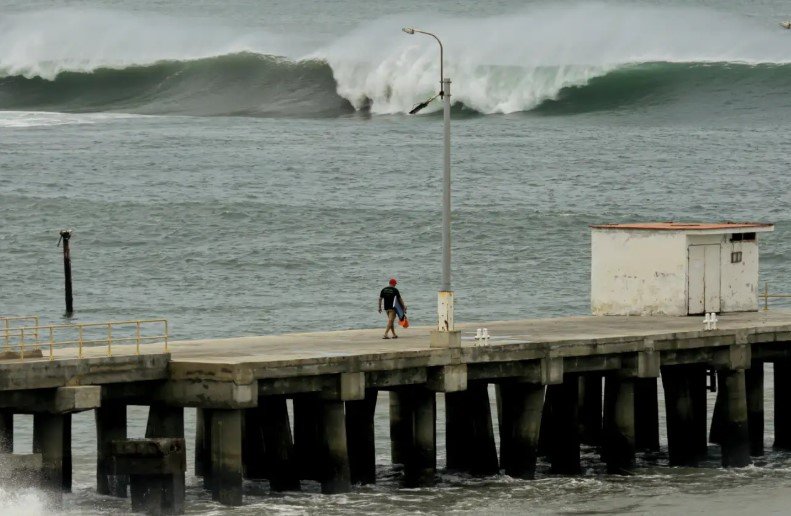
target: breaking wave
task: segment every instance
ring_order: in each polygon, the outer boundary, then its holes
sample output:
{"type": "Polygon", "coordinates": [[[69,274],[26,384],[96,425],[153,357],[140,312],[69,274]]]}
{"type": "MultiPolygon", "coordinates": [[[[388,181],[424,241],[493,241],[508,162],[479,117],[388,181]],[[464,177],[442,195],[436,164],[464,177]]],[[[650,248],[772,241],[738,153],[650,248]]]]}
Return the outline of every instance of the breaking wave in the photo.
{"type": "MultiPolygon", "coordinates": [[[[143,20],[117,13],[56,11],[0,17],[0,48],[10,49],[0,56],[0,110],[244,116],[338,116],[363,110],[379,114],[402,114],[438,90],[437,47],[431,39],[405,35],[398,30],[410,17],[391,17],[374,21],[320,48],[309,50],[264,33],[240,34],[228,29],[186,28],[176,20],[143,20]],[[66,34],[87,34],[70,40],[66,34]]],[[[653,106],[687,100],[724,105],[746,99],[760,99],[783,92],[791,79],[791,39],[786,32],[751,19],[710,10],[587,3],[566,6],[542,5],[512,16],[481,19],[433,19],[425,22],[442,35],[447,50],[446,70],[453,80],[453,102],[472,112],[486,114],[534,111],[550,115],[653,106]]],[[[440,109],[437,102],[428,111],[440,109]]]]}

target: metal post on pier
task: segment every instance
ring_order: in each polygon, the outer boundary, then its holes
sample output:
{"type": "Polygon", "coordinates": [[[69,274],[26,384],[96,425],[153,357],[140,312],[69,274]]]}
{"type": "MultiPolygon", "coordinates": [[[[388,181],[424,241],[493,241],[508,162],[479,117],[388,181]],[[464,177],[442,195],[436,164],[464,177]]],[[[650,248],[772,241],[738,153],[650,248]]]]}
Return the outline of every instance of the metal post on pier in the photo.
{"type": "Polygon", "coordinates": [[[69,244],[73,231],[74,230],[61,230],[58,245],[62,242],[64,264],[65,290],[66,317],[71,317],[73,313],[73,306],[72,283],[71,269],[70,248],[69,244]]]}

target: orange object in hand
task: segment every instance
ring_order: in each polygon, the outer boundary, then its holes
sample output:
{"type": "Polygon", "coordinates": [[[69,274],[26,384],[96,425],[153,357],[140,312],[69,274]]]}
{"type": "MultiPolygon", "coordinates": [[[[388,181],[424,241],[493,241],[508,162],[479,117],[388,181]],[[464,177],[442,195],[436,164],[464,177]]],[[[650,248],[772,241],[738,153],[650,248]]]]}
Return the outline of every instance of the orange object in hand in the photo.
{"type": "Polygon", "coordinates": [[[399,321],[399,325],[404,328],[408,328],[409,326],[409,322],[407,317],[406,316],[401,320],[399,321]]]}

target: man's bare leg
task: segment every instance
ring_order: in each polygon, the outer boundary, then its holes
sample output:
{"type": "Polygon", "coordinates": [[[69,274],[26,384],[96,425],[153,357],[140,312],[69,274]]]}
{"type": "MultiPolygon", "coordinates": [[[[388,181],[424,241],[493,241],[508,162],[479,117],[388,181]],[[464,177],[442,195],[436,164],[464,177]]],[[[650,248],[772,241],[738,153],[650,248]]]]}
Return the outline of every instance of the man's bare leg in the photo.
{"type": "Polygon", "coordinates": [[[387,316],[388,314],[388,321],[385,333],[386,338],[388,331],[391,332],[394,338],[398,338],[394,330],[394,323],[396,315],[395,310],[389,310],[387,316]]]}

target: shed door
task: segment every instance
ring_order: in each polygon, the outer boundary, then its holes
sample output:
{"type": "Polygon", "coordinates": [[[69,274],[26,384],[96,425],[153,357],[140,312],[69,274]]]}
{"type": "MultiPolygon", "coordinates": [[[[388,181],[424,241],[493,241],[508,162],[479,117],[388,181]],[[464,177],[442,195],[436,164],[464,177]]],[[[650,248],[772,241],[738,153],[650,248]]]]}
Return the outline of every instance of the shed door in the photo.
{"type": "Polygon", "coordinates": [[[714,244],[712,245],[693,245],[688,248],[689,271],[688,284],[688,314],[701,314],[705,312],[720,312],[720,245],[714,244]]]}

